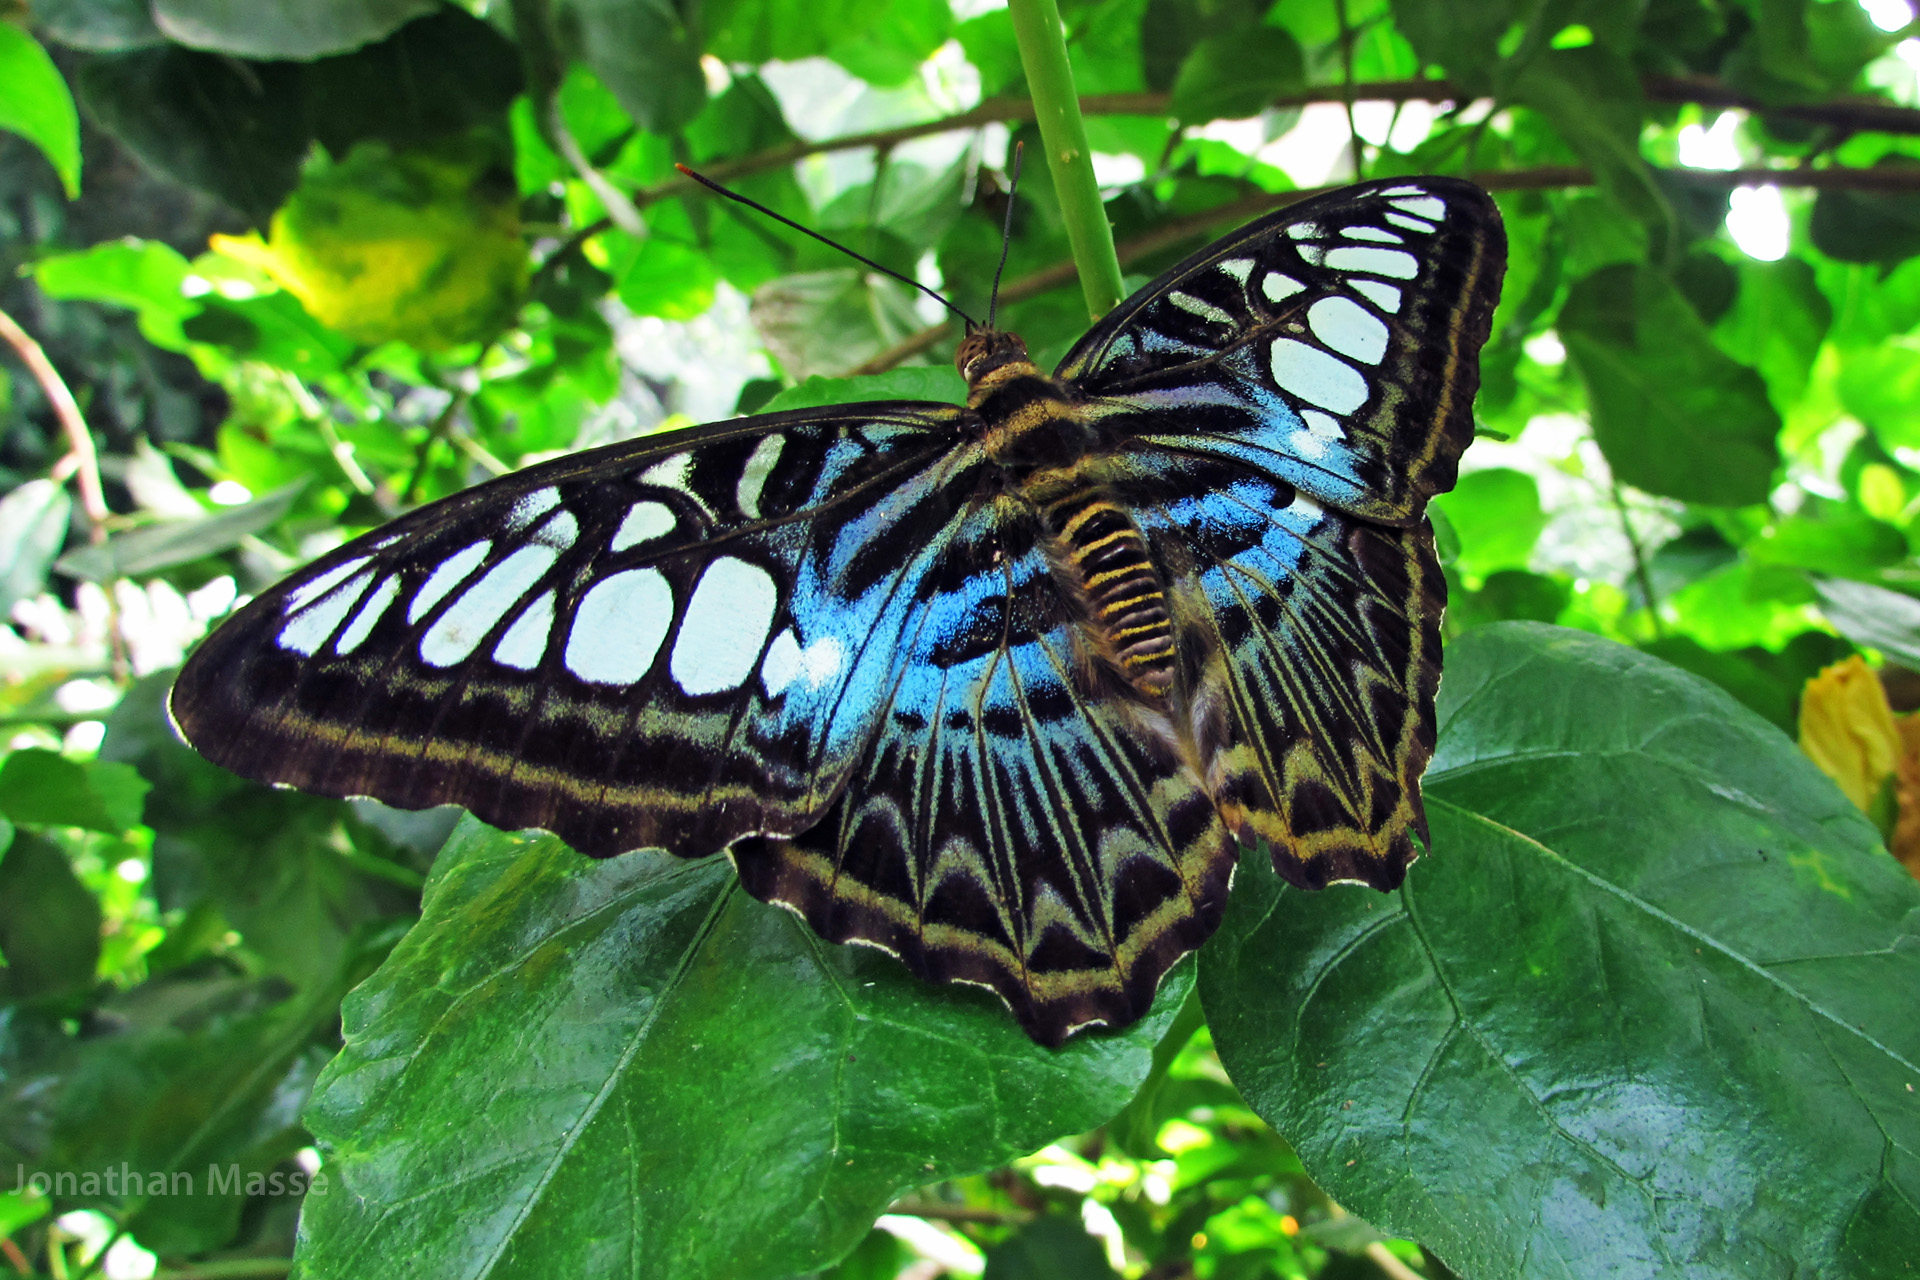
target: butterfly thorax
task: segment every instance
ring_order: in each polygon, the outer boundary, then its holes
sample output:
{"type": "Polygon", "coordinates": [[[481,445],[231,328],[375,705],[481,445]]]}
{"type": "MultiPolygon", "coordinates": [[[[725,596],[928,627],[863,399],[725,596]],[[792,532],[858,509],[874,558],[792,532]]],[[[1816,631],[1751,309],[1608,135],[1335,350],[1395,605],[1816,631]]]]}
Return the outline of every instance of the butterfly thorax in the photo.
{"type": "Polygon", "coordinates": [[[1030,359],[1019,337],[987,329],[968,336],[955,360],[969,384],[968,404],[981,418],[985,452],[999,465],[1011,488],[1035,510],[1048,534],[1049,561],[1068,594],[1081,602],[1086,633],[1100,657],[1137,692],[1157,702],[1167,697],[1173,682],[1175,649],[1164,585],[1150,555],[1147,540],[1101,476],[1102,441],[1095,409],[1068,384],[1046,376],[1030,359]]]}

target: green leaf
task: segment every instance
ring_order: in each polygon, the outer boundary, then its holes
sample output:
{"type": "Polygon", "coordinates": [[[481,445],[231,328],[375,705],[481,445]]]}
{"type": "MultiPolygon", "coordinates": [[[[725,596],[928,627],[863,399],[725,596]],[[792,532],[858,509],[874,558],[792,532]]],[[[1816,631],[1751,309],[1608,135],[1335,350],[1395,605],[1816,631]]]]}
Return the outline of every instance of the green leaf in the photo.
{"type": "Polygon", "coordinates": [[[82,993],[92,985],[100,949],[101,912],[98,903],[75,875],[64,851],[50,839],[19,831],[0,858],[0,952],[7,964],[0,972],[0,997],[15,999],[56,999],[82,993]]]}
{"type": "Polygon", "coordinates": [[[1792,566],[1842,576],[1865,576],[1907,558],[1908,540],[1895,527],[1867,516],[1856,507],[1836,502],[1810,502],[1804,511],[1765,528],[1743,548],[1754,562],[1792,566]]]}
{"type": "Polygon", "coordinates": [[[449,5],[407,23],[385,39],[348,54],[320,59],[304,68],[300,99],[317,139],[335,158],[344,157],[358,141],[380,139],[401,147],[416,146],[498,120],[521,90],[520,51],[492,26],[449,5]]]}
{"type": "Polygon", "coordinates": [[[1278,96],[1297,91],[1305,85],[1305,56],[1296,39],[1284,28],[1256,25],[1202,39],[1181,66],[1172,88],[1172,113],[1185,123],[1200,124],[1218,118],[1243,118],[1257,115],[1278,96]]]}
{"type": "Polygon", "coordinates": [[[801,378],[822,374],[842,374],[907,337],[925,325],[914,307],[912,293],[893,280],[864,269],[836,268],[785,275],[754,291],[751,313],[755,326],[788,375],[801,378]]]}
{"type": "Polygon", "coordinates": [[[1043,1216],[1017,1230],[1012,1236],[988,1249],[981,1280],[1110,1280],[1114,1275],[1102,1245],[1089,1235],[1079,1219],[1056,1215],[1043,1216]]]}
{"type": "Polygon", "coordinates": [[[131,766],[116,763],[76,762],[48,749],[30,748],[12,752],[0,766],[0,811],[17,824],[77,827],[114,834],[122,833],[140,822],[145,796],[151,785],[131,766]]]}
{"type": "Polygon", "coordinates": [[[965,403],[966,383],[950,365],[901,367],[881,374],[847,378],[813,377],[772,397],[757,412],[770,413],[847,403],[904,400],[958,404],[965,403]]]}
{"type": "Polygon", "coordinates": [[[164,44],[165,37],[154,24],[148,0],[35,0],[32,6],[32,17],[37,28],[51,41],[75,48],[98,52],[115,52],[164,44]]]}
{"type": "Polygon", "coordinates": [[[153,0],[154,21],[169,38],[183,45],[246,58],[309,60],[354,49],[385,37],[406,22],[436,10],[437,0],[153,0]]]}
{"type": "Polygon", "coordinates": [[[553,839],[498,834],[468,819],[440,854],[417,927],[343,1009],[345,1047],[326,1073],[306,1117],[338,1176],[338,1194],[308,1199],[298,1259],[310,1278],[402,1274],[430,1257],[438,1274],[718,1277],[745,1280],[811,1271],[851,1249],[900,1188],[979,1171],[1106,1119],[1123,1106],[1149,1070],[1151,1050],[1187,994],[1191,966],[1175,969],[1151,1015],[1123,1034],[1078,1036],[1057,1052],[1033,1045],[997,1000],[978,990],[927,985],[872,949],[824,944],[790,914],[747,898],[724,858],[691,863],[648,851],[592,862],[553,839]],[[421,1115],[463,1116],[461,1124],[417,1125],[421,1115]]]}
{"type": "Polygon", "coordinates": [[[1711,651],[1688,636],[1670,636],[1641,645],[1648,653],[1714,683],[1787,734],[1797,737],[1799,699],[1806,682],[1824,667],[1840,660],[1851,650],[1846,641],[1821,631],[1804,631],[1778,653],[1757,646],[1731,651],[1711,651]]]}
{"type": "MultiPolygon", "coordinates": [[[[50,1199],[36,1193],[17,1193],[9,1191],[0,1193],[0,1240],[8,1239],[20,1229],[44,1217],[51,1209],[50,1199]]],[[[894,1273],[890,1271],[884,1280],[891,1280],[894,1273]]]]}
{"type": "Polygon", "coordinates": [[[172,673],[161,673],[136,683],[110,715],[100,757],[137,770],[154,783],[144,817],[154,832],[152,887],[161,911],[180,911],[202,923],[215,914],[240,933],[252,972],[273,974],[308,992],[324,990],[350,968],[369,931],[412,915],[418,894],[397,887],[388,867],[367,867],[368,860],[393,853],[389,844],[353,818],[350,803],[252,784],[211,764],[183,744],[173,730],[164,704],[172,673]]]}
{"type": "Polygon", "coordinates": [[[1840,348],[1840,367],[1837,386],[1842,406],[1872,429],[1883,448],[1920,448],[1920,343],[1900,336],[1869,346],[1850,345],[1840,348]]]}
{"type": "Polygon", "coordinates": [[[706,100],[706,83],[699,61],[701,50],[680,6],[665,0],[564,0],[555,7],[555,16],[568,50],[588,63],[629,114],[644,129],[667,134],[696,117],[706,100]]]}
{"type": "Polygon", "coordinates": [[[1920,598],[1865,583],[1837,579],[1817,578],[1812,582],[1823,612],[1839,633],[1861,646],[1877,649],[1904,665],[1920,670],[1920,598]]]}
{"type": "Polygon", "coordinates": [[[138,314],[142,333],[156,344],[171,350],[184,350],[188,342],[181,330],[181,322],[202,307],[200,301],[184,296],[183,285],[193,269],[184,257],[163,242],[130,238],[100,243],[78,252],[50,255],[33,266],[34,281],[48,296],[63,299],[82,299],[130,308],[138,314]]]}
{"type": "Polygon", "coordinates": [[[1282,886],[1261,857],[1245,861],[1222,929],[1202,955],[1202,992],[1222,1062],[1249,1102],[1285,1136],[1329,1195],[1379,1228],[1418,1239],[1456,1272],[1482,1280],[1542,1274],[1731,1277],[1758,1274],[1789,1258],[1809,1275],[1885,1275],[1890,1241],[1920,1238],[1920,1167],[1899,1155],[1920,1145],[1920,1019],[1920,886],[1881,847],[1871,826],[1783,734],[1699,679],[1593,635],[1509,623],[1475,632],[1448,647],[1438,751],[1425,783],[1434,848],[1394,896],[1355,889],[1306,894],[1282,886]]]}
{"type": "Polygon", "coordinates": [[[1025,76],[1009,12],[1003,8],[984,13],[958,24],[954,32],[970,64],[978,70],[981,78],[981,93],[987,98],[1010,92],[1025,76]]]}
{"type": "Polygon", "coordinates": [[[81,161],[78,117],[71,92],[47,53],[33,37],[17,27],[0,20],[0,128],[20,135],[40,149],[58,174],[69,198],[77,198],[80,191],[81,161]]]}
{"type": "Polygon", "coordinates": [[[952,35],[955,22],[947,0],[896,0],[886,6],[871,24],[843,33],[828,50],[828,56],[858,77],[877,86],[898,86],[916,76],[922,63],[952,35]]]}
{"type": "Polygon", "coordinates": [[[1489,72],[1498,55],[1497,47],[1502,35],[1519,15],[1514,0],[1499,0],[1462,6],[1452,0],[1393,0],[1392,11],[1395,26],[1411,43],[1423,62],[1442,66],[1449,76],[1479,93],[1491,87],[1489,72]]]}
{"type": "MultiPolygon", "coordinates": [[[[1920,253],[1920,200],[1911,195],[1834,190],[1818,193],[1808,228],[1814,247],[1840,261],[1894,265],[1920,253]]],[[[1911,160],[1902,169],[1913,169],[1911,160]]]]}
{"type": "Polygon", "coordinates": [[[1437,497],[1434,504],[1444,512],[1459,538],[1460,548],[1455,564],[1469,578],[1480,579],[1504,569],[1525,569],[1536,541],[1545,527],[1547,519],[1541,507],[1537,482],[1529,474],[1505,468],[1491,468],[1462,474],[1454,490],[1437,497]]]}
{"type": "Polygon", "coordinates": [[[1687,301],[1663,276],[1647,267],[1622,264],[1602,269],[1576,283],[1561,312],[1557,328],[1588,389],[1595,438],[1618,479],[1644,490],[1693,502],[1738,506],[1766,499],[1779,458],[1775,439],[1781,424],[1759,375],[1722,354],[1687,301]]]}
{"type": "Polygon", "coordinates": [[[160,173],[221,199],[262,226],[296,184],[311,139],[296,93],[301,68],[283,63],[240,64],[217,55],[170,46],[92,58],[81,67],[77,80],[80,99],[90,118],[160,173]]]}
{"type": "Polygon", "coordinates": [[[164,521],[111,536],[101,545],[80,547],[57,560],[55,568],[69,576],[97,582],[151,573],[228,550],[245,538],[273,526],[284,517],[308,482],[299,480],[249,502],[197,520],[164,521]]]}
{"type": "Polygon", "coordinates": [[[1802,259],[1790,257],[1773,262],[1745,260],[1738,265],[1739,287],[1732,306],[1714,326],[1713,335],[1718,347],[1735,361],[1757,370],[1765,381],[1774,407],[1784,416],[1805,394],[1813,361],[1830,327],[1833,307],[1819,289],[1813,268],[1802,259]]]}
{"type": "Polygon", "coordinates": [[[46,585],[47,574],[67,535],[72,503],[64,489],[50,480],[37,478],[21,485],[0,499],[0,618],[7,617],[16,601],[38,595],[46,585]]]}
{"type": "Polygon", "coordinates": [[[197,976],[178,975],[145,983],[103,1005],[95,1033],[79,1042],[59,1091],[47,1164],[55,1169],[128,1171],[140,1177],[139,1190],[94,1199],[130,1207],[127,1226],[147,1248],[173,1255],[211,1251],[233,1242],[248,1204],[246,1179],[291,1158],[308,1140],[296,1117],[326,1055],[307,1043],[331,1021],[331,998],[321,1005],[289,999],[285,983],[233,978],[217,970],[197,976]]]}
{"type": "Polygon", "coordinates": [[[1514,79],[1510,89],[1515,98],[1541,113],[1574,151],[1592,167],[1599,186],[1649,228],[1670,228],[1674,216],[1638,149],[1644,109],[1638,74],[1630,61],[1595,44],[1582,48],[1550,50],[1533,59],[1514,79]]]}

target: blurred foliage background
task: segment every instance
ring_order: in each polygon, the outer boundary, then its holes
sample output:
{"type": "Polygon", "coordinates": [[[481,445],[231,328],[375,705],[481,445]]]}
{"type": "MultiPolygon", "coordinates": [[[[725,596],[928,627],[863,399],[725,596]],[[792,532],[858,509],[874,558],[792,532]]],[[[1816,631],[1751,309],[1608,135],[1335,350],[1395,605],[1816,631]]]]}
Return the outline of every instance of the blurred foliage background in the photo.
{"type": "MultiPolygon", "coordinates": [[[[263,790],[207,766],[172,737],[161,708],[169,672],[210,625],[285,571],[416,504],[558,453],[759,409],[898,395],[958,400],[952,329],[930,301],[679,178],[683,161],[981,313],[1000,243],[1010,142],[1036,139],[1008,10],[995,0],[343,0],[235,5],[197,0],[16,0],[0,13],[0,529],[0,1274],[270,1276],[289,1269],[303,1181],[325,1168],[301,1109],[341,1039],[340,1004],[416,922],[428,871],[454,819],[263,790]],[[44,1195],[18,1181],[38,1169],[198,1172],[213,1164],[244,1175],[223,1194],[155,1195],[102,1178],[44,1195]]],[[[1810,755],[1902,860],[1920,866],[1920,32],[1902,0],[1062,0],[1068,47],[1129,288],[1239,221],[1355,175],[1462,173],[1498,194],[1512,255],[1459,488],[1434,503],[1451,595],[1447,636],[1518,619],[1577,629],[1644,652],[1716,685],[1810,755]]],[[[1347,1213],[1230,1083],[1191,1002],[1110,1107],[1148,1081],[1119,1117],[1005,1164],[909,1191],[830,1273],[839,1276],[1446,1276],[1442,1260],[1347,1213]]],[[[1045,166],[1028,165],[1015,211],[1002,318],[1048,365],[1088,324],[1045,166]]],[[[664,1274],[782,1275],[800,1266],[730,1270],[726,1243],[653,1240],[664,1274]]],[[[1920,1235],[1864,1264],[1858,1274],[1911,1275],[1920,1235]]],[[[410,1274],[517,1274],[463,1269],[422,1254],[410,1274]]]]}

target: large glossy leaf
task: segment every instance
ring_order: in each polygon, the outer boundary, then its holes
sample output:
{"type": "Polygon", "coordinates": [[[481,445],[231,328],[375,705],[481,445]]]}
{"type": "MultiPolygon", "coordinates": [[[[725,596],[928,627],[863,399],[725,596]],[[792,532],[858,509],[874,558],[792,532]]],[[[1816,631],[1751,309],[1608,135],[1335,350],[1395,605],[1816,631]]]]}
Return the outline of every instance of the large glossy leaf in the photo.
{"type": "Polygon", "coordinates": [[[1595,437],[1617,478],[1647,491],[1694,502],[1734,505],[1764,500],[1779,458],[1775,439],[1780,423],[1760,376],[1721,353],[1692,307],[1667,279],[1648,267],[1622,264],[1601,269],[1576,284],[1562,310],[1557,328],[1588,389],[1595,437]]]}
{"type": "Polygon", "coordinates": [[[249,58],[313,59],[357,48],[382,38],[406,22],[437,9],[437,0],[153,0],[154,19],[163,32],[181,44],[249,58]]]}
{"type": "Polygon", "coordinates": [[[1247,859],[1221,932],[1202,957],[1202,994],[1222,1061],[1249,1101],[1294,1145],[1314,1177],[1342,1204],[1382,1228],[1415,1236],[1463,1276],[1890,1276],[1920,1232],[1920,888],[1880,846],[1873,828],[1783,735],[1709,685],[1652,658],[1589,635],[1524,623],[1475,631],[1448,648],[1438,751],[1426,782],[1434,850],[1392,897],[1357,889],[1302,895],[1247,859]]]}
{"type": "Polygon", "coordinates": [[[1153,1014],[1122,1036],[1082,1035],[1057,1052],[1033,1045],[994,998],[972,989],[930,987],[875,951],[823,944],[791,915],[748,898],[724,858],[691,863],[648,852],[592,863],[553,839],[500,834],[468,819],[441,853],[419,925],[344,1009],[345,1049],[327,1072],[307,1117],[338,1175],[337,1193],[308,1199],[300,1257],[309,1277],[419,1276],[776,1277],[810,1270],[851,1249],[900,1188],[988,1168],[1117,1113],[1148,1073],[1152,1049],[1191,987],[1189,966],[1169,976],[1153,1014]]]}
{"type": "Polygon", "coordinates": [[[699,63],[700,45],[682,12],[683,8],[666,0],[562,0],[555,8],[557,22],[571,50],[586,61],[640,127],[666,133],[693,119],[706,101],[706,85],[699,63]]]}
{"type": "Polygon", "coordinates": [[[112,134],[144,162],[178,182],[218,197],[262,226],[298,181],[299,166],[311,140],[296,96],[300,69],[286,64],[241,64],[214,54],[168,46],[92,58],[79,69],[78,94],[91,119],[112,134]]]}

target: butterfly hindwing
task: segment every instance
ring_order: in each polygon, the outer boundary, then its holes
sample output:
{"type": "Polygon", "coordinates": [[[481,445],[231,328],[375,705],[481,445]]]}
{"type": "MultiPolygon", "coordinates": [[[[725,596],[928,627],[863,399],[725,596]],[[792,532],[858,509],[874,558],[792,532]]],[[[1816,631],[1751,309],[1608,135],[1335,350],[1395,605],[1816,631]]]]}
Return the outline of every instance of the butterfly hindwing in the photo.
{"type": "Polygon", "coordinates": [[[746,830],[794,830],[824,809],[878,717],[875,683],[890,666],[911,560],[893,555],[899,539],[941,528],[957,408],[932,405],[862,405],[734,422],[701,432],[623,444],[542,464],[417,511],[338,550],[266,593],[202,645],[177,682],[170,705],[188,739],[236,773],[331,795],[370,795],[406,808],[457,802],[502,828],[546,827],[587,853],[605,855],[654,844],[684,854],[713,854],[746,830]]]}
{"type": "Polygon", "coordinates": [[[1418,781],[1432,753],[1444,586],[1427,523],[1408,528],[1374,524],[1321,505],[1302,491],[1219,459],[1166,458],[1160,475],[1176,489],[1143,519],[1165,559],[1185,563],[1199,591],[1191,609],[1223,660],[1210,678],[1231,708],[1237,733],[1218,755],[1216,793],[1228,808],[1247,812],[1247,830],[1265,838],[1281,876],[1307,889],[1346,879],[1394,888],[1417,853],[1412,835],[1427,838],[1418,781]]]}
{"type": "Polygon", "coordinates": [[[1505,262],[1498,212],[1484,191],[1445,177],[1373,181],[1303,202],[1250,224],[1178,264],[1106,316],[1066,357],[1056,375],[1137,413],[1124,428],[1163,448],[1244,462],[1334,508],[1377,522],[1417,525],[1429,496],[1452,487],[1459,455],[1471,438],[1478,349],[1485,339],[1505,262]]]}
{"type": "Polygon", "coordinates": [[[850,778],[841,799],[819,824],[795,838],[745,840],[733,850],[745,884],[757,896],[791,905],[830,941],[872,941],[901,956],[923,977],[971,982],[996,989],[1035,1038],[1053,1044],[1088,1022],[1124,1026],[1146,1013],[1165,969],[1211,934],[1224,907],[1234,847],[1198,780],[1117,701],[1091,697],[1080,641],[1045,560],[1007,513],[985,512],[945,550],[955,573],[930,573],[903,646],[888,715],[850,778]],[[968,533],[995,540],[997,554],[967,554],[968,533]]]}

